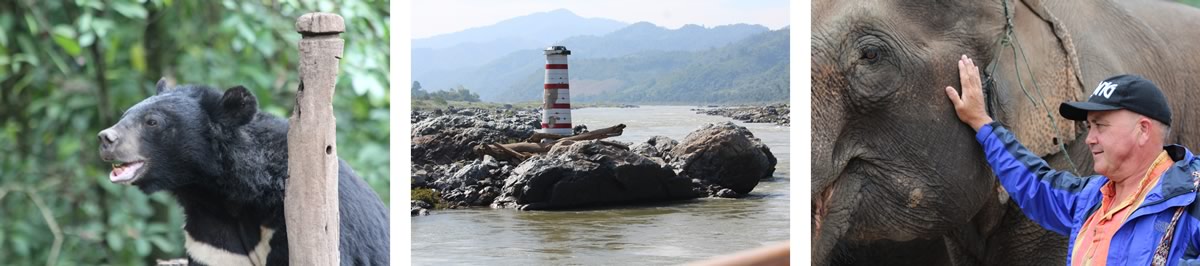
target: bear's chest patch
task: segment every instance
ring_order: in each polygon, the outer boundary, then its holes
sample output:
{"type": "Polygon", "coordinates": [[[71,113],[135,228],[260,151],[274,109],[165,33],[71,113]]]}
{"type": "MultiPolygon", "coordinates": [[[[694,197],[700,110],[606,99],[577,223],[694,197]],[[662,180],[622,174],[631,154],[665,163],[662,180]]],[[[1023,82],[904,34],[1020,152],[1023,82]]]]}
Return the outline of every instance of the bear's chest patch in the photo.
{"type": "Polygon", "coordinates": [[[258,243],[251,247],[247,254],[241,254],[231,251],[227,248],[216,246],[213,244],[195,240],[191,233],[185,231],[185,248],[188,255],[196,262],[206,265],[241,265],[254,266],[267,265],[267,259],[268,255],[271,251],[270,241],[275,232],[272,228],[260,227],[260,237],[258,243]]]}

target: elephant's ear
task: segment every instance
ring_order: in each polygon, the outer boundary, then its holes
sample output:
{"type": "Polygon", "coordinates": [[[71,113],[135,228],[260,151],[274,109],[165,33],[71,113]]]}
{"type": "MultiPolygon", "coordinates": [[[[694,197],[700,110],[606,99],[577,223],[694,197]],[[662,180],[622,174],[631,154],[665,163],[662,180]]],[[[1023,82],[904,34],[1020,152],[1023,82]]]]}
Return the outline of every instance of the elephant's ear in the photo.
{"type": "Polygon", "coordinates": [[[1025,5],[1015,5],[1013,22],[1016,41],[1000,47],[995,68],[995,95],[999,110],[994,110],[997,119],[1010,128],[1027,148],[1041,157],[1062,152],[1057,143],[1071,144],[1078,136],[1076,121],[1067,120],[1058,114],[1058,105],[1065,101],[1078,101],[1085,99],[1084,88],[1078,76],[1078,61],[1070,34],[1061,28],[1055,30],[1053,15],[1039,5],[1034,5],[1032,10],[1025,5]]]}

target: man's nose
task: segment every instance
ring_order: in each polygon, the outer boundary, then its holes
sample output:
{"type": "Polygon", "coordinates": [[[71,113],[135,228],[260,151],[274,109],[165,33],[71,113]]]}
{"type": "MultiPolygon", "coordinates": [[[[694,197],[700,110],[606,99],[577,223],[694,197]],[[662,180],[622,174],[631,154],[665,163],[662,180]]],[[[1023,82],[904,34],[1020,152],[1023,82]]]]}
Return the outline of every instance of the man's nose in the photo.
{"type": "Polygon", "coordinates": [[[116,130],[111,128],[103,130],[98,134],[98,136],[102,149],[106,149],[110,146],[118,141],[120,137],[116,130]]]}

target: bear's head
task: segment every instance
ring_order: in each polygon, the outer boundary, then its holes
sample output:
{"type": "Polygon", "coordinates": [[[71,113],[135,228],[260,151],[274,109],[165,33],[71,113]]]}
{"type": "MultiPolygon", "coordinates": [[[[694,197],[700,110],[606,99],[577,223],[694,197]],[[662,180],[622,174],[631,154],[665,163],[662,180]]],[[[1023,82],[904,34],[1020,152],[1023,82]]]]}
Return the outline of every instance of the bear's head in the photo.
{"type": "Polygon", "coordinates": [[[257,99],[249,90],[240,86],[230,88],[223,93],[210,87],[189,85],[166,88],[165,80],[160,80],[156,86],[157,93],[126,110],[117,123],[98,133],[101,159],[113,165],[109,180],[115,183],[137,186],[147,194],[162,190],[168,190],[218,177],[222,174],[218,145],[233,132],[252,121],[258,112],[257,99]]]}

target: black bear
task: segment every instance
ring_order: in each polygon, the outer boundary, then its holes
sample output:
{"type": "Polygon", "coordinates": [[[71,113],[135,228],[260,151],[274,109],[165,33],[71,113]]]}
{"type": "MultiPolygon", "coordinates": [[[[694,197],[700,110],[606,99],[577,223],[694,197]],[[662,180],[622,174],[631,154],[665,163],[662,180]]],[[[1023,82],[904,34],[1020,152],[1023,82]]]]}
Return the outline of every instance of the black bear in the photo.
{"type": "MultiPolygon", "coordinates": [[[[168,89],[163,79],[157,83],[157,93],[125,111],[118,123],[99,133],[101,159],[112,164],[111,182],[136,186],[147,194],[162,191],[173,193],[185,214],[185,247],[190,265],[288,265],[287,235],[284,214],[285,183],[288,177],[287,120],[259,111],[256,97],[244,87],[238,86],[222,92],[207,86],[183,85],[168,89]]],[[[339,159],[339,185],[340,251],[342,265],[387,265],[389,260],[388,210],[377,195],[344,161],[339,159]]]]}

